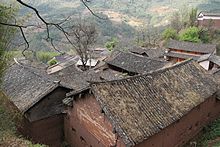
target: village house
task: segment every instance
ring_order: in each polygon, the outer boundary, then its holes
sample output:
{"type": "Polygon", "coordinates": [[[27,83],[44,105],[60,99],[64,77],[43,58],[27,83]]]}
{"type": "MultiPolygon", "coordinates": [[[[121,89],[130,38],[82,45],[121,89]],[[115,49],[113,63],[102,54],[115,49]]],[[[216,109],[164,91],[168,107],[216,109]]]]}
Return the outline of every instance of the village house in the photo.
{"type": "Polygon", "coordinates": [[[112,69],[110,68],[109,67],[107,64],[103,64],[103,65],[98,66],[90,70],[84,72],[84,74],[87,78],[87,81],[108,81],[121,79],[127,77],[129,77],[129,75],[123,73],[112,69]]]}
{"type": "Polygon", "coordinates": [[[60,147],[64,139],[63,132],[63,105],[62,101],[65,97],[66,93],[70,92],[70,88],[64,86],[56,79],[48,76],[45,72],[18,62],[17,62],[8,67],[3,78],[2,88],[4,92],[9,98],[11,102],[20,113],[23,115],[22,126],[18,126],[22,134],[36,143],[40,143],[48,145],[55,147],[60,147]]]}
{"type": "Polygon", "coordinates": [[[70,88],[74,91],[77,91],[83,89],[87,89],[89,87],[89,83],[87,81],[87,77],[83,71],[78,68],[77,68],[75,64],[74,64],[64,67],[60,70],[50,73],[51,76],[55,77],[61,81],[62,81],[63,85],[67,86],[68,87],[72,87],[70,88]]]}
{"type": "Polygon", "coordinates": [[[156,49],[149,49],[141,47],[131,47],[133,48],[129,49],[129,52],[140,55],[145,56],[151,58],[163,58],[165,50],[163,49],[158,48],[156,49]]]}
{"type": "Polygon", "coordinates": [[[106,62],[111,69],[125,73],[126,73],[131,76],[138,74],[142,74],[151,71],[156,70],[165,66],[169,63],[168,62],[159,60],[160,59],[154,59],[141,56],[136,54],[125,52],[118,52],[117,54],[110,58],[106,60],[106,62]]]}
{"type": "Polygon", "coordinates": [[[213,78],[199,65],[193,61],[186,61],[170,67],[153,72],[124,79],[94,83],[91,86],[91,90],[86,90],[79,93],[70,94],[68,99],[65,103],[67,107],[64,122],[64,130],[66,141],[72,146],[83,147],[87,146],[92,147],[102,147],[106,146],[123,147],[133,146],[138,147],[173,147],[183,145],[198,133],[204,126],[217,118],[220,114],[220,103],[217,93],[217,85],[213,78]]]}
{"type": "Polygon", "coordinates": [[[204,69],[209,70],[218,70],[220,67],[220,56],[215,55],[211,54],[205,54],[207,55],[202,55],[197,61],[204,69]]]}
{"type": "Polygon", "coordinates": [[[74,64],[71,65],[66,67],[61,69],[61,70],[50,73],[51,76],[55,77],[61,81],[63,85],[72,89],[73,90],[69,93],[78,93],[82,91],[87,90],[90,88],[90,81],[107,81],[120,79],[125,77],[128,75],[123,75],[123,73],[110,69],[106,64],[100,65],[92,69],[86,71],[82,71],[74,64]]]}
{"type": "Polygon", "coordinates": [[[91,56],[91,58],[96,59],[100,61],[102,61],[109,56],[111,52],[106,48],[92,48],[90,49],[89,50],[89,56],[91,56]]]}
{"type": "Polygon", "coordinates": [[[208,27],[216,29],[220,29],[220,13],[214,13],[204,12],[200,12],[198,15],[197,20],[198,22],[198,26],[203,27],[208,27]]]}
{"type": "Polygon", "coordinates": [[[215,54],[216,52],[216,45],[210,44],[197,43],[182,41],[172,40],[171,38],[167,44],[167,48],[165,52],[164,57],[166,60],[174,62],[179,62],[188,59],[193,58],[191,59],[197,60],[199,59],[201,55],[210,54],[215,54]]]}

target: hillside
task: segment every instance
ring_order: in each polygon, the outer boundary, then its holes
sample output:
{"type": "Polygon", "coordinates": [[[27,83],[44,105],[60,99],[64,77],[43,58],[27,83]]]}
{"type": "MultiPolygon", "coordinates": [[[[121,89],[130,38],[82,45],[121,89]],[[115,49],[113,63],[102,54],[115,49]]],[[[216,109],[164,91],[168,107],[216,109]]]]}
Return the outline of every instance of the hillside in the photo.
{"type": "MultiPolygon", "coordinates": [[[[132,26],[139,26],[145,24],[158,25],[166,25],[170,15],[178,11],[183,11],[183,9],[188,9],[199,6],[199,9],[203,10],[208,7],[209,11],[213,9],[206,4],[212,5],[217,7],[215,3],[218,3],[213,0],[196,0],[198,1],[188,0],[183,1],[177,0],[134,0],[120,0],[122,1],[114,0],[109,1],[107,0],[92,0],[89,5],[92,10],[96,13],[104,14],[108,16],[114,22],[124,22],[132,26]],[[160,23],[165,21],[165,24],[160,23]]],[[[51,18],[55,16],[58,18],[62,15],[66,15],[73,14],[85,16],[89,15],[88,10],[84,7],[80,1],[62,0],[63,1],[55,0],[39,0],[35,1],[25,0],[30,4],[38,8],[41,14],[51,18]]]]}
{"type": "MultiPolygon", "coordinates": [[[[120,0],[122,1],[114,0],[109,1],[107,0],[93,0],[88,4],[93,11],[98,15],[104,18],[109,17],[105,20],[98,19],[91,15],[91,14],[79,0],[38,0],[34,1],[28,0],[24,0],[29,4],[37,8],[42,16],[46,19],[54,22],[58,22],[68,16],[73,16],[70,23],[74,23],[77,18],[81,17],[86,18],[95,23],[99,31],[99,37],[97,40],[97,44],[102,47],[105,43],[107,41],[113,37],[117,37],[120,41],[124,39],[124,42],[130,42],[134,43],[134,39],[136,38],[138,29],[142,28],[146,29],[151,28],[156,28],[160,30],[169,24],[170,17],[176,12],[185,13],[192,8],[198,7],[199,11],[204,10],[212,11],[218,9],[219,3],[215,0],[196,0],[198,1],[190,0],[181,1],[179,0],[120,0]]],[[[28,38],[32,38],[31,46],[36,50],[52,50],[51,46],[42,39],[45,38],[46,34],[45,30],[36,29],[38,30],[27,30],[27,32],[31,32],[28,36],[28,38]],[[32,31],[37,32],[33,35],[32,31]]],[[[21,7],[21,15],[23,16],[32,13],[28,8],[21,7]]],[[[26,23],[32,23],[36,24],[35,14],[32,14],[32,17],[27,20],[26,23]]],[[[67,50],[72,47],[66,45],[60,44],[60,41],[55,44],[60,48],[67,48],[67,50]]],[[[55,31],[51,34],[59,39],[64,37],[59,34],[59,32],[55,31]]]]}

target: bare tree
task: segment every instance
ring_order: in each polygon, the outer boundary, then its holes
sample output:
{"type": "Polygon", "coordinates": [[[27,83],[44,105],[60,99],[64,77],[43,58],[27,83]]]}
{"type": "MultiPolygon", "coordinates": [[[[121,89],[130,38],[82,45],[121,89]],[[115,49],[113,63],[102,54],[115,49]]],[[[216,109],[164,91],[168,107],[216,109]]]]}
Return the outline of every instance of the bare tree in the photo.
{"type": "Polygon", "coordinates": [[[160,34],[159,30],[155,27],[151,26],[149,23],[148,25],[144,25],[140,27],[139,28],[137,31],[138,35],[137,33],[137,41],[138,45],[142,45],[141,46],[150,48],[154,48],[159,46],[160,35],[158,34],[160,34]]]}
{"type": "MultiPolygon", "coordinates": [[[[25,25],[18,23],[17,18],[15,15],[13,18],[14,22],[9,22],[2,20],[0,20],[0,25],[17,28],[19,29],[25,43],[25,48],[22,52],[23,55],[25,56],[24,52],[28,49],[30,45],[25,33],[24,29],[26,29],[30,27],[43,28],[45,28],[47,33],[47,35],[45,39],[46,41],[51,43],[52,47],[56,50],[59,51],[54,44],[54,38],[50,36],[51,32],[51,27],[55,28],[56,29],[62,33],[69,44],[70,44],[75,48],[77,48],[77,46],[71,41],[70,36],[67,30],[66,31],[66,27],[63,27],[63,24],[67,21],[69,20],[70,16],[69,16],[63,20],[59,21],[61,22],[56,23],[48,21],[45,19],[43,17],[36,8],[26,3],[21,0],[16,0],[17,3],[23,6],[28,8],[33,11],[36,17],[36,19],[38,19],[42,22],[43,26],[41,25],[25,25]]],[[[92,15],[101,19],[105,19],[106,18],[102,18],[93,12],[88,5],[88,3],[92,0],[80,0],[85,7],[89,10],[92,15]]],[[[78,50],[77,53],[79,53],[78,50]]]]}
{"type": "Polygon", "coordinates": [[[83,66],[83,70],[86,70],[87,68],[86,64],[91,57],[91,52],[90,47],[95,43],[97,36],[97,31],[95,25],[91,24],[92,23],[87,23],[84,21],[79,21],[79,22],[70,28],[69,35],[71,39],[71,42],[75,45],[74,48],[77,53],[79,56],[83,66]]]}

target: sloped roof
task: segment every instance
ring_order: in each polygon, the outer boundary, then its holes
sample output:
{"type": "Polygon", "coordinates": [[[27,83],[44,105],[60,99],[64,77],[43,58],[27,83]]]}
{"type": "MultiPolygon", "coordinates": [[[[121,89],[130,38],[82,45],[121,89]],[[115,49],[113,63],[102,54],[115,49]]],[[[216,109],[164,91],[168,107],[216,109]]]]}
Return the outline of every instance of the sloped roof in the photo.
{"type": "Polygon", "coordinates": [[[73,61],[74,63],[74,61],[76,57],[77,56],[70,55],[66,53],[65,53],[58,55],[53,58],[56,59],[58,63],[69,62],[73,61]]]}
{"type": "Polygon", "coordinates": [[[171,67],[154,72],[125,79],[108,82],[95,83],[91,85],[93,94],[99,103],[102,109],[109,119],[116,131],[123,140],[126,146],[133,146],[152,136],[181,118],[195,107],[203,102],[217,91],[217,86],[212,77],[206,75],[206,71],[195,62],[187,61],[171,67]]]}
{"type": "Polygon", "coordinates": [[[211,54],[207,54],[200,56],[197,60],[197,62],[201,62],[209,59],[209,57],[213,54],[209,53],[211,54]]]}
{"type": "Polygon", "coordinates": [[[89,48],[91,55],[91,57],[95,59],[98,59],[105,58],[110,55],[111,52],[106,48],[91,48],[90,50],[89,48]]]}
{"type": "Polygon", "coordinates": [[[215,78],[216,82],[218,82],[219,86],[220,84],[220,69],[216,69],[208,71],[211,75],[212,73],[215,78]]]}
{"type": "Polygon", "coordinates": [[[212,54],[207,54],[202,56],[196,61],[199,62],[206,61],[207,60],[212,62],[219,66],[220,66],[220,56],[219,56],[212,54]]]}
{"type": "Polygon", "coordinates": [[[73,64],[71,65],[51,74],[53,76],[60,80],[61,80],[62,83],[67,87],[69,87],[75,91],[76,91],[87,88],[89,85],[90,84],[86,81],[87,79],[85,78],[87,78],[81,70],[77,68],[75,64],[73,64]]]}
{"type": "Polygon", "coordinates": [[[87,73],[88,73],[87,75],[88,79],[93,79],[89,81],[109,81],[121,79],[127,77],[128,77],[130,76],[126,74],[115,70],[110,69],[107,65],[105,65],[103,66],[98,68],[94,70],[92,69],[93,70],[88,70],[87,73]]]}
{"type": "Polygon", "coordinates": [[[216,45],[210,44],[195,43],[191,42],[182,41],[172,40],[173,39],[169,40],[168,45],[167,43],[167,47],[173,49],[177,49],[187,51],[189,51],[203,53],[213,53],[216,49],[216,45]]]}
{"type": "Polygon", "coordinates": [[[46,72],[41,71],[37,69],[22,65],[22,64],[15,63],[12,65],[6,70],[5,75],[3,78],[3,82],[2,87],[5,93],[9,96],[10,100],[14,103],[21,112],[24,113],[30,108],[38,102],[45,96],[51,92],[59,86],[60,86],[59,82],[55,79],[47,75],[46,72]]]}
{"type": "Polygon", "coordinates": [[[131,47],[133,48],[129,49],[129,53],[130,52],[142,55],[143,54],[145,54],[143,53],[147,54],[147,49],[140,47],[131,47]]]}
{"type": "Polygon", "coordinates": [[[220,17],[220,13],[218,12],[207,12],[203,11],[198,14],[199,18],[200,17],[202,13],[203,16],[216,16],[220,17]]]}
{"type": "Polygon", "coordinates": [[[165,51],[162,49],[148,49],[141,47],[134,47],[130,49],[129,48],[129,52],[137,54],[142,55],[145,53],[148,57],[153,58],[157,58],[163,56],[163,55],[165,51]]]}
{"type": "Polygon", "coordinates": [[[50,74],[51,74],[61,70],[65,68],[74,64],[76,64],[79,59],[79,56],[72,56],[69,58],[67,58],[61,62],[58,63],[49,67],[48,66],[47,73],[50,74]]]}
{"type": "Polygon", "coordinates": [[[108,64],[119,68],[124,70],[128,72],[135,73],[139,73],[139,74],[148,72],[154,70],[164,67],[167,63],[167,62],[149,58],[136,55],[132,53],[119,52],[113,59],[107,61],[108,64]]]}
{"type": "Polygon", "coordinates": [[[200,58],[200,56],[199,55],[195,55],[187,54],[179,52],[174,52],[170,51],[170,52],[164,54],[165,56],[178,58],[185,59],[190,59],[191,58],[195,60],[199,60],[197,59],[200,58]]]}

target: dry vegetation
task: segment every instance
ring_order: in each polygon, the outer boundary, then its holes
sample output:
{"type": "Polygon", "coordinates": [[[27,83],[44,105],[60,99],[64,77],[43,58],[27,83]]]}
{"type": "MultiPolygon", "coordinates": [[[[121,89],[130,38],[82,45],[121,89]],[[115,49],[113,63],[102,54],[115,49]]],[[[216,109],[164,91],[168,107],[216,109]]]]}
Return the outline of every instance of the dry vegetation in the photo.
{"type": "Polygon", "coordinates": [[[135,27],[140,26],[144,24],[144,21],[140,19],[133,17],[127,15],[119,12],[117,12],[113,10],[99,10],[98,12],[106,15],[111,21],[119,23],[125,22],[132,26],[133,27],[135,27]]]}
{"type": "Polygon", "coordinates": [[[20,124],[21,116],[16,110],[9,102],[7,97],[6,97],[2,91],[0,91],[0,131],[0,147],[46,147],[43,145],[37,144],[33,144],[29,141],[23,138],[18,134],[16,130],[16,126],[20,124]]]}

